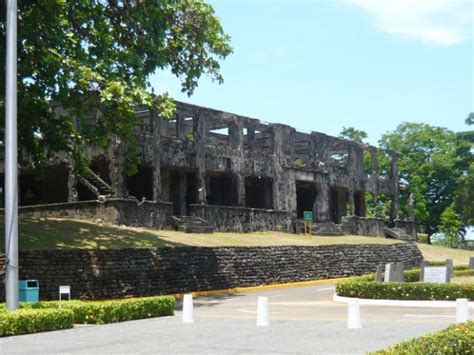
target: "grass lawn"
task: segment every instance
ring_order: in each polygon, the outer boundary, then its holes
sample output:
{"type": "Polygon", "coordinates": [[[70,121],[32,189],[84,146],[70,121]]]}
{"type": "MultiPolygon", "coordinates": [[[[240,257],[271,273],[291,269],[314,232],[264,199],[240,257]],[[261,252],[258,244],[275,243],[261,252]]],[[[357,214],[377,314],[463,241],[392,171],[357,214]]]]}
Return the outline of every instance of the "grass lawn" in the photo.
{"type": "Polygon", "coordinates": [[[445,260],[448,258],[454,259],[453,260],[454,265],[465,265],[469,263],[469,257],[474,255],[474,251],[457,249],[447,248],[449,247],[437,246],[431,245],[418,243],[418,246],[422,253],[424,258],[429,261],[440,261],[445,260]]]}
{"type": "Polygon", "coordinates": [[[20,218],[19,229],[20,233],[19,244],[20,249],[39,249],[56,248],[60,249],[75,248],[124,248],[129,247],[140,248],[187,245],[212,247],[217,246],[253,246],[292,245],[309,246],[337,244],[392,244],[400,242],[395,240],[373,237],[352,236],[334,237],[324,237],[308,236],[279,232],[229,233],[197,234],[191,234],[174,231],[168,231],[139,228],[123,227],[93,223],[88,221],[64,219],[44,219],[20,218]]]}
{"type": "Polygon", "coordinates": [[[453,277],[451,280],[452,283],[464,284],[469,283],[474,283],[474,276],[465,276],[461,277],[453,277]]]}
{"type": "MultiPolygon", "coordinates": [[[[396,240],[374,237],[353,236],[331,237],[297,235],[289,233],[275,232],[233,233],[191,234],[174,231],[114,226],[87,221],[66,219],[52,219],[20,218],[19,228],[20,234],[19,247],[23,250],[56,248],[60,249],[77,248],[141,248],[171,246],[202,246],[207,247],[230,246],[257,246],[290,245],[309,246],[343,244],[389,244],[400,243],[396,240]]],[[[455,265],[467,264],[470,256],[474,256],[474,252],[424,244],[418,244],[425,259],[431,261],[438,261],[452,258],[455,265]]],[[[1,246],[5,245],[2,240],[1,246]]]]}

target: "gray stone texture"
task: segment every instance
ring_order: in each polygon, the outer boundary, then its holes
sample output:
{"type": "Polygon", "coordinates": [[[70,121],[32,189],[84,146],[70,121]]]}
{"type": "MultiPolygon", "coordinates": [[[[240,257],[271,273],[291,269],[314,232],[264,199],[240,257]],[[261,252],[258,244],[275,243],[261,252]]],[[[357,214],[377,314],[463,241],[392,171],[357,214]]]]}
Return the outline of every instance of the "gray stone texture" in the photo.
{"type": "Polygon", "coordinates": [[[343,224],[348,233],[383,236],[384,221],[363,218],[344,220],[346,215],[361,217],[365,215],[365,193],[371,193],[375,202],[380,194],[391,198],[390,224],[416,238],[416,229],[413,221],[394,221],[398,212],[398,156],[396,152],[381,150],[368,145],[327,135],[319,132],[303,133],[289,126],[275,123],[270,124],[248,117],[176,101],[176,115],[172,121],[164,121],[157,112],[138,109],[139,123],[134,129],[139,138],[140,162],[136,176],[127,176],[125,162],[126,142],[112,136],[112,145],[106,150],[96,146],[87,148],[84,152],[91,162],[90,169],[95,179],[75,176],[74,164],[65,152],[52,157],[44,175],[38,179],[31,163],[27,162],[20,167],[20,206],[59,203],[54,207],[45,207],[75,218],[85,215],[94,218],[107,218],[115,223],[149,226],[160,228],[168,224],[170,215],[186,215],[205,216],[218,230],[235,231],[273,230],[278,229],[292,231],[296,220],[301,219],[303,210],[313,210],[314,223],[328,223],[343,224]],[[58,204],[115,198],[114,207],[106,203],[99,208],[92,204],[58,204]],[[389,171],[379,171],[377,154],[385,154],[391,162],[389,171]],[[371,155],[371,165],[368,170],[364,165],[364,153],[371,155]],[[140,205],[127,202],[129,197],[148,201],[140,205]],[[93,186],[100,179],[102,186],[93,186]]]}
{"type": "MultiPolygon", "coordinates": [[[[311,247],[283,246],[267,247],[236,247],[216,248],[194,247],[168,247],[156,249],[84,249],[21,251],[19,256],[20,264],[20,279],[39,279],[40,295],[41,300],[57,299],[59,285],[71,285],[71,298],[90,299],[98,299],[178,293],[202,290],[209,290],[304,281],[359,275],[372,272],[379,263],[402,262],[408,267],[414,267],[420,264],[423,256],[415,244],[402,243],[390,245],[338,245],[311,247]]],[[[3,288],[0,297],[4,296],[3,288]]],[[[4,287],[2,282],[0,288],[4,287]]]]}
{"type": "Polygon", "coordinates": [[[102,222],[121,225],[147,227],[160,229],[169,226],[169,218],[172,214],[172,204],[168,202],[156,201],[139,201],[133,198],[125,199],[117,199],[115,198],[102,201],[82,201],[63,203],[40,205],[20,207],[19,212],[22,217],[52,218],[69,218],[91,220],[101,220],[102,222]]]}

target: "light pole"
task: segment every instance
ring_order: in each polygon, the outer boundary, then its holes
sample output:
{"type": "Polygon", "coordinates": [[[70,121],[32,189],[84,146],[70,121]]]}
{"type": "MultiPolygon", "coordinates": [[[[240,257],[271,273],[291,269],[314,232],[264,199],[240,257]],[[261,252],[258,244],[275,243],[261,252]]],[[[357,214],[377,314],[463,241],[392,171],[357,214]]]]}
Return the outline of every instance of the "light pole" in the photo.
{"type": "Polygon", "coordinates": [[[17,0],[7,0],[6,22],[7,26],[6,37],[6,83],[5,106],[5,252],[6,256],[5,260],[6,270],[5,274],[6,306],[8,310],[14,310],[18,308],[19,304],[18,275],[18,185],[17,158],[17,0]]]}

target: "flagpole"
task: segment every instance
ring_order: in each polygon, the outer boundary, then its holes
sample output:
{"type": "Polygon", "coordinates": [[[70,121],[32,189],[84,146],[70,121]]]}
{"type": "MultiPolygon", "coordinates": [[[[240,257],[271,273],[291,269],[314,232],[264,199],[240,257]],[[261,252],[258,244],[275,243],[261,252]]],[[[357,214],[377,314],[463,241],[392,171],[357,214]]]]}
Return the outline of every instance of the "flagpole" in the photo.
{"type": "Polygon", "coordinates": [[[6,306],[8,310],[14,310],[19,307],[18,270],[18,184],[17,157],[17,0],[8,0],[6,16],[7,20],[6,43],[6,83],[5,106],[5,255],[5,263],[6,267],[5,274],[6,306]]]}

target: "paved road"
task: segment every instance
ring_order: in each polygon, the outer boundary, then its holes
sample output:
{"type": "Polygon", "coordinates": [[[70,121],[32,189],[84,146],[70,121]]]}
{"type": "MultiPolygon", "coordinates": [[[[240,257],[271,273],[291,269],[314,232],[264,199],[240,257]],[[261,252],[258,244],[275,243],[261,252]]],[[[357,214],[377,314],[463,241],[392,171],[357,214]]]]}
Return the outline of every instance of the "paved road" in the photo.
{"type": "Polygon", "coordinates": [[[180,303],[175,316],[96,326],[80,326],[75,329],[6,338],[0,338],[0,353],[76,353],[89,354],[112,353],[132,353],[259,354],[275,353],[280,354],[306,353],[311,354],[360,354],[382,348],[401,340],[444,328],[454,321],[454,309],[431,309],[361,306],[362,329],[346,330],[346,305],[333,302],[332,297],[334,291],[333,284],[249,293],[194,298],[195,324],[181,324],[180,303]],[[255,327],[257,296],[269,297],[270,327],[255,327]]]}

